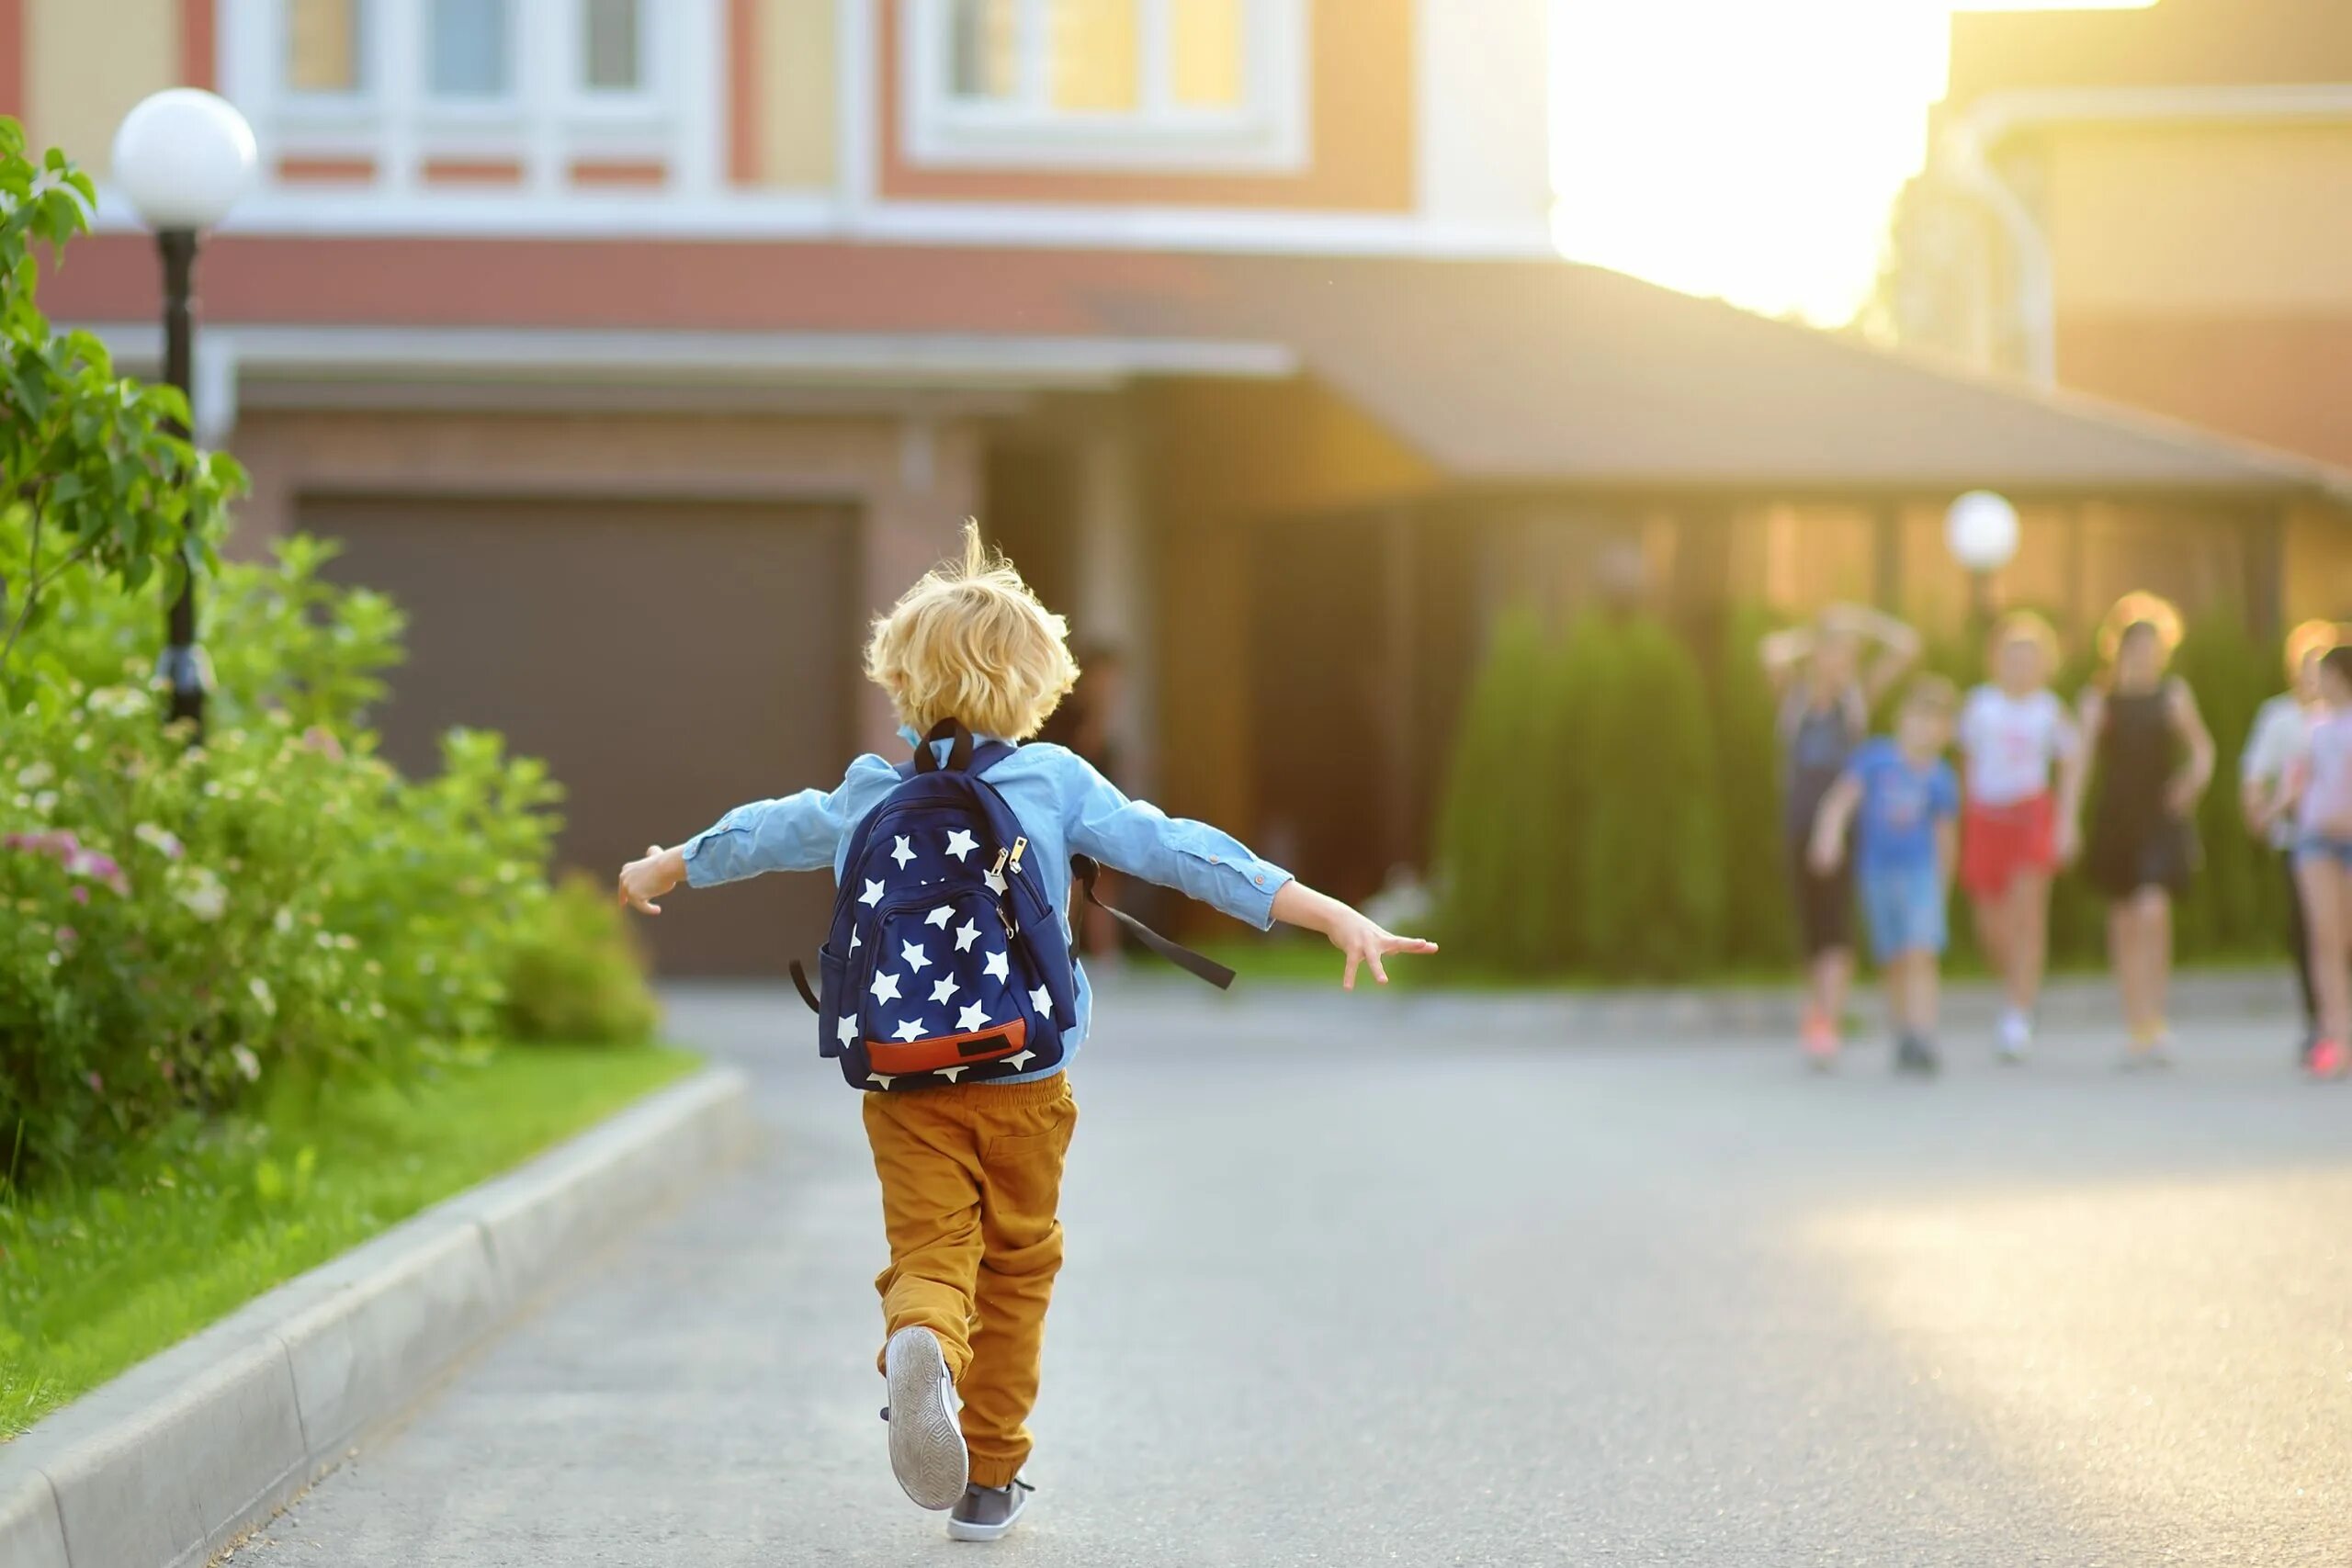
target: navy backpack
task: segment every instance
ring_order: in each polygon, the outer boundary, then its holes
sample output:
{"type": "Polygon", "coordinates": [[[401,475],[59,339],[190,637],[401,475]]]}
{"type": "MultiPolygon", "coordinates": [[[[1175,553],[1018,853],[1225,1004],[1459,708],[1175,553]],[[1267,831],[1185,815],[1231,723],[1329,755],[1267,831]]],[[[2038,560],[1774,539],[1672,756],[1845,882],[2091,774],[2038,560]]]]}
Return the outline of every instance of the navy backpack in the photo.
{"type": "MultiPolygon", "coordinates": [[[[1077,856],[1070,866],[1040,865],[1011,809],[985,775],[1014,750],[1001,742],[978,743],[959,721],[942,720],[899,769],[899,782],[855,829],[843,864],[829,937],[819,953],[819,984],[813,991],[798,961],[789,967],[803,998],[820,1017],[820,1052],[837,1060],[849,1085],[874,1092],[1046,1072],[1064,1060],[1064,1032],[1076,1022],[1074,959],[1044,891],[1050,878],[1076,876],[1093,903],[1095,863],[1077,856]],[[933,747],[950,742],[944,764],[933,747]]],[[[1221,988],[1230,987],[1233,972],[1111,910],[1146,946],[1221,988]]]]}

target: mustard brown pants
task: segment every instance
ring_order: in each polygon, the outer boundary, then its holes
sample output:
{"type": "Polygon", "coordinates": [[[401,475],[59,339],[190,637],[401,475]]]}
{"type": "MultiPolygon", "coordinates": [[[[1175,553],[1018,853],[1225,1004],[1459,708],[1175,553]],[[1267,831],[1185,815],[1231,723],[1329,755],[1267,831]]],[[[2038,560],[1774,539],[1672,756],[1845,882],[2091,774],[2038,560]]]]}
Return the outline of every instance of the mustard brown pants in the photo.
{"type": "Polygon", "coordinates": [[[1039,1387],[1044,1321],[1064,1247],[1057,1210],[1061,1177],[1078,1111],[1065,1073],[1019,1085],[956,1085],[864,1096],[864,1118],[880,1183],[890,1263],[876,1279],[888,1336],[918,1325],[936,1335],[962,1401],[961,1421],[974,1484],[1002,1487],[1015,1477],[1033,1447],[1025,1424],[1039,1387]]]}

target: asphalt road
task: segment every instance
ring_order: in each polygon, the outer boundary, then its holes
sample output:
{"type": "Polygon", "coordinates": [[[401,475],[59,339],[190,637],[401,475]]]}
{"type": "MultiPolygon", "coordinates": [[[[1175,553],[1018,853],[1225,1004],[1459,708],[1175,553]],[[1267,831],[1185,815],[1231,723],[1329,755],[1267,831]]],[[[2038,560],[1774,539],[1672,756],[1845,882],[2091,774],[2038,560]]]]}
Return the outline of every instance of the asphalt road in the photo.
{"type": "Polygon", "coordinates": [[[783,994],[699,992],[679,1000],[674,1033],[755,1066],[773,1136],[762,1158],[596,1261],[236,1555],[269,1564],[898,1564],[984,1551],[1032,1564],[2267,1564],[2352,1562],[2352,1086],[2312,1088],[2288,1072],[2276,1021],[2195,1030],[2169,1076],[2119,1076],[2106,1038],[2059,1038],[2030,1068],[2000,1070],[1966,1040],[1939,1082],[1894,1081],[1873,1049],[1819,1080],[1770,1045],[1480,1038],[1475,1012],[1341,1000],[1309,1009],[1105,997],[1099,1036],[1075,1069],[1083,1114],[1066,1188],[1069,1258],[1051,1321],[1031,1516],[999,1546],[956,1546],[900,1496],[887,1469],[870,1277],[882,1262],[876,1197],[850,1092],[804,1051],[807,1020],[783,994]]]}

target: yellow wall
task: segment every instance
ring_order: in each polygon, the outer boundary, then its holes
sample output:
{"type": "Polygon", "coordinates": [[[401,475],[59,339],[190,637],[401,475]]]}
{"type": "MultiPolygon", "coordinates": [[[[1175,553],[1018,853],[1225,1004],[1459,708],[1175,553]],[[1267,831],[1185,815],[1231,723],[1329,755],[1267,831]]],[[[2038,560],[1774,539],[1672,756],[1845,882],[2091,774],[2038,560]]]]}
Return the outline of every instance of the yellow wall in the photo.
{"type": "Polygon", "coordinates": [[[836,9],[833,0],[761,0],[756,33],[760,58],[759,150],[761,184],[784,188],[829,188],[836,183],[836,9]]]}
{"type": "Polygon", "coordinates": [[[2048,141],[2046,201],[2060,309],[2064,310],[2282,313],[2352,310],[2352,123],[2301,126],[2188,125],[2067,129],[2048,141]]]}
{"type": "Polygon", "coordinates": [[[36,144],[61,146],[95,177],[105,175],[113,135],[123,116],[144,96],[177,83],[180,27],[178,0],[26,0],[26,123],[36,144]]]}
{"type": "Polygon", "coordinates": [[[2299,508],[2289,516],[2284,541],[2284,619],[2290,626],[2310,618],[2352,619],[2352,512],[2313,506],[2299,508]]]}

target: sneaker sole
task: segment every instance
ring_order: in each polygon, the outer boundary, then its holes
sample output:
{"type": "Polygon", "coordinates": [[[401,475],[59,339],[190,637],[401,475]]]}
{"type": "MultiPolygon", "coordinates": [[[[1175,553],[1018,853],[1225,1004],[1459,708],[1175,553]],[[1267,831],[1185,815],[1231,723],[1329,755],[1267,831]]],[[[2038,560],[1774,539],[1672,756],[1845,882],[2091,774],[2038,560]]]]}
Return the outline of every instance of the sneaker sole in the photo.
{"type": "Polygon", "coordinates": [[[948,1539],[960,1541],[985,1542],[1000,1540],[1017,1523],[1026,1506],[1025,1498],[1010,1517],[998,1524],[980,1524],[959,1520],[950,1517],[946,1525],[948,1539]]]}
{"type": "Polygon", "coordinates": [[[894,1475],[909,1497],[921,1507],[933,1511],[947,1510],[962,1498],[968,1478],[968,1453],[946,1393],[950,1380],[936,1337],[928,1329],[910,1328],[894,1335],[886,1347],[886,1371],[889,1405],[889,1452],[894,1475]]]}

